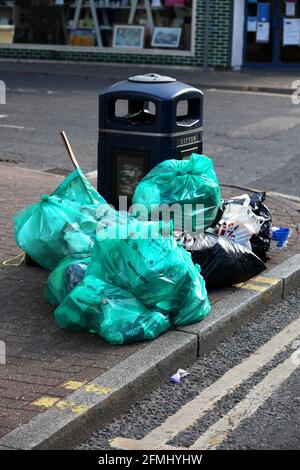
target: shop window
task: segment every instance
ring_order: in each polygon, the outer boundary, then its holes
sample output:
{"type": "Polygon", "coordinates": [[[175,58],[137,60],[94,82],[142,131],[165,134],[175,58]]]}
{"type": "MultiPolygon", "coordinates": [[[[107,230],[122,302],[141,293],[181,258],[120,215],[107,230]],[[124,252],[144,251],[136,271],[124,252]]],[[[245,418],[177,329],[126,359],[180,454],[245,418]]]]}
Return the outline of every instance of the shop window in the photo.
{"type": "Polygon", "coordinates": [[[47,0],[41,2],[34,0],[0,0],[0,44],[13,43],[63,45],[72,47],[112,48],[117,51],[140,52],[144,49],[166,51],[190,51],[193,22],[193,7],[195,0],[138,0],[137,3],[130,0],[76,0],[53,1],[47,0]]]}

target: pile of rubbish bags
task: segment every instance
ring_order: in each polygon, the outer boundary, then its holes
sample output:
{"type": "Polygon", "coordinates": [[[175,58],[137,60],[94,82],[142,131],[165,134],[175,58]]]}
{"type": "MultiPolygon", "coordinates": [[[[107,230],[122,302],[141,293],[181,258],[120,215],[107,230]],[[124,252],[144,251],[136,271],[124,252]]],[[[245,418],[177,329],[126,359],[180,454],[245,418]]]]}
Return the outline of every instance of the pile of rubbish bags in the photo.
{"type": "Polygon", "coordinates": [[[211,159],[194,153],[189,160],[166,160],[155,167],[137,185],[133,199],[134,206],[143,208],[138,215],[114,210],[90,184],[79,167],[69,175],[51,195],[43,195],[39,202],[28,207],[14,216],[15,239],[18,246],[40,266],[51,272],[45,287],[45,299],[56,307],[54,316],[59,326],[77,331],[86,331],[97,334],[112,344],[122,344],[155,338],[170,328],[200,321],[210,312],[210,305],[206,289],[227,286],[246,281],[264,271],[272,236],[272,216],[264,203],[265,193],[248,194],[222,201],[220,188],[211,159]],[[159,210],[162,205],[171,209],[175,203],[183,210],[165,221],[159,210]],[[183,224],[187,220],[189,229],[183,224]]]}

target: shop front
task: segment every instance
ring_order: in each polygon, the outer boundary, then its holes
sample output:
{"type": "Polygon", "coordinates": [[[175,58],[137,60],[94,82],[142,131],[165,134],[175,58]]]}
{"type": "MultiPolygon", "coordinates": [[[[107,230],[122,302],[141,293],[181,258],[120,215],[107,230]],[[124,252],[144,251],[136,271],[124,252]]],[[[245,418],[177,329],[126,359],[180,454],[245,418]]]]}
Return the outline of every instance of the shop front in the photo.
{"type": "Polygon", "coordinates": [[[194,66],[203,66],[205,56],[210,67],[230,67],[232,0],[75,0],[0,0],[0,58],[40,60],[131,63],[194,66]],[[207,34],[207,18],[209,18],[209,34],[207,34]]]}
{"type": "Polygon", "coordinates": [[[196,0],[70,0],[42,1],[28,0],[0,1],[0,46],[5,45],[29,47],[45,46],[59,49],[70,48],[80,48],[80,50],[97,51],[101,50],[131,53],[135,54],[145,52],[154,54],[158,52],[165,54],[192,54],[194,46],[195,12],[196,0]]]}
{"type": "Polygon", "coordinates": [[[296,68],[300,67],[300,0],[276,0],[268,1],[246,0],[245,9],[244,50],[244,65],[262,67],[270,66],[284,68],[296,68]]]}

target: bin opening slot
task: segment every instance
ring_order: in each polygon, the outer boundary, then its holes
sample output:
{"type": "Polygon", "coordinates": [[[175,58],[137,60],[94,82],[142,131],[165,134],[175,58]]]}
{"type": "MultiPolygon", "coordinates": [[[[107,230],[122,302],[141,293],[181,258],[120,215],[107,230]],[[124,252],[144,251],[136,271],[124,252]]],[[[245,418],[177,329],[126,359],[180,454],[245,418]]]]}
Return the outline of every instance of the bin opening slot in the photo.
{"type": "Polygon", "coordinates": [[[190,99],[178,100],[176,107],[176,121],[178,125],[182,126],[186,126],[188,127],[193,125],[200,120],[201,104],[200,99],[196,98],[192,98],[190,99]]]}
{"type": "Polygon", "coordinates": [[[145,100],[135,99],[117,99],[114,101],[113,112],[113,119],[117,120],[121,120],[124,124],[133,125],[147,125],[152,124],[156,119],[156,106],[154,102],[145,100]]]}

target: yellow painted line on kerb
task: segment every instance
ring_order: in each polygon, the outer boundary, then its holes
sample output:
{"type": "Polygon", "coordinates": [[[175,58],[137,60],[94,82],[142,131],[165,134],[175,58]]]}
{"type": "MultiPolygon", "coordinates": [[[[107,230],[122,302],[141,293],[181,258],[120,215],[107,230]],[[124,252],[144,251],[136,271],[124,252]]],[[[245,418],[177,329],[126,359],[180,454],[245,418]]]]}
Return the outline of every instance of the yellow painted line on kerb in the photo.
{"type": "Polygon", "coordinates": [[[79,381],[71,380],[62,384],[62,387],[68,390],[76,390],[83,386],[88,382],[86,381],[79,381]]]}
{"type": "Polygon", "coordinates": [[[86,380],[82,382],[78,381],[70,380],[61,385],[63,386],[62,387],[68,390],[76,390],[80,388],[81,388],[87,393],[93,393],[97,395],[106,395],[110,394],[113,390],[113,388],[111,387],[104,387],[93,384],[94,383],[88,384],[86,380]]]}
{"type": "MultiPolygon", "coordinates": [[[[86,405],[82,404],[77,404],[67,400],[63,400],[59,397],[46,396],[42,396],[31,403],[34,405],[43,408],[48,408],[55,407],[61,410],[65,410],[68,409],[76,413],[81,413],[90,408],[86,405]]],[[[87,381],[79,381],[71,380],[60,385],[67,390],[75,391],[82,387],[85,393],[89,394],[91,393],[102,396],[108,395],[113,392],[113,388],[109,387],[104,387],[98,386],[94,384],[88,384],[87,381]]]]}
{"type": "Polygon", "coordinates": [[[260,292],[264,292],[269,288],[266,286],[262,286],[251,283],[245,283],[243,284],[235,285],[236,288],[249,290],[252,291],[260,292]]]}
{"type": "Polygon", "coordinates": [[[60,410],[67,410],[72,412],[76,414],[80,414],[88,410],[90,406],[83,404],[78,404],[68,400],[63,400],[58,397],[48,397],[46,396],[38,398],[31,404],[42,408],[52,408],[54,407],[60,410]]]}
{"type": "Polygon", "coordinates": [[[166,421],[147,435],[141,440],[128,439],[122,438],[116,438],[111,441],[111,446],[120,449],[165,449],[168,442],[177,435],[193,425],[210,410],[214,408],[215,404],[228,394],[233,391],[252,376],[260,369],[273,359],[278,353],[282,351],[293,341],[300,335],[300,318],[291,323],[271,339],[238,365],[228,371],[221,377],[217,381],[213,383],[192,400],[179,409],[176,413],[166,419],[166,421]]]}
{"type": "Polygon", "coordinates": [[[241,289],[243,289],[260,292],[265,292],[268,288],[269,285],[275,285],[279,282],[278,278],[259,276],[257,276],[251,280],[251,282],[240,283],[235,285],[234,287],[241,289]],[[265,285],[260,285],[260,284],[264,284],[265,285]]]}
{"type": "Polygon", "coordinates": [[[55,405],[60,399],[59,397],[53,397],[43,396],[37,399],[32,402],[32,405],[44,408],[49,408],[55,405]]]}
{"type": "Polygon", "coordinates": [[[277,283],[281,280],[278,278],[270,277],[258,276],[253,279],[253,280],[258,282],[267,284],[272,285],[278,284],[277,283]]]}

